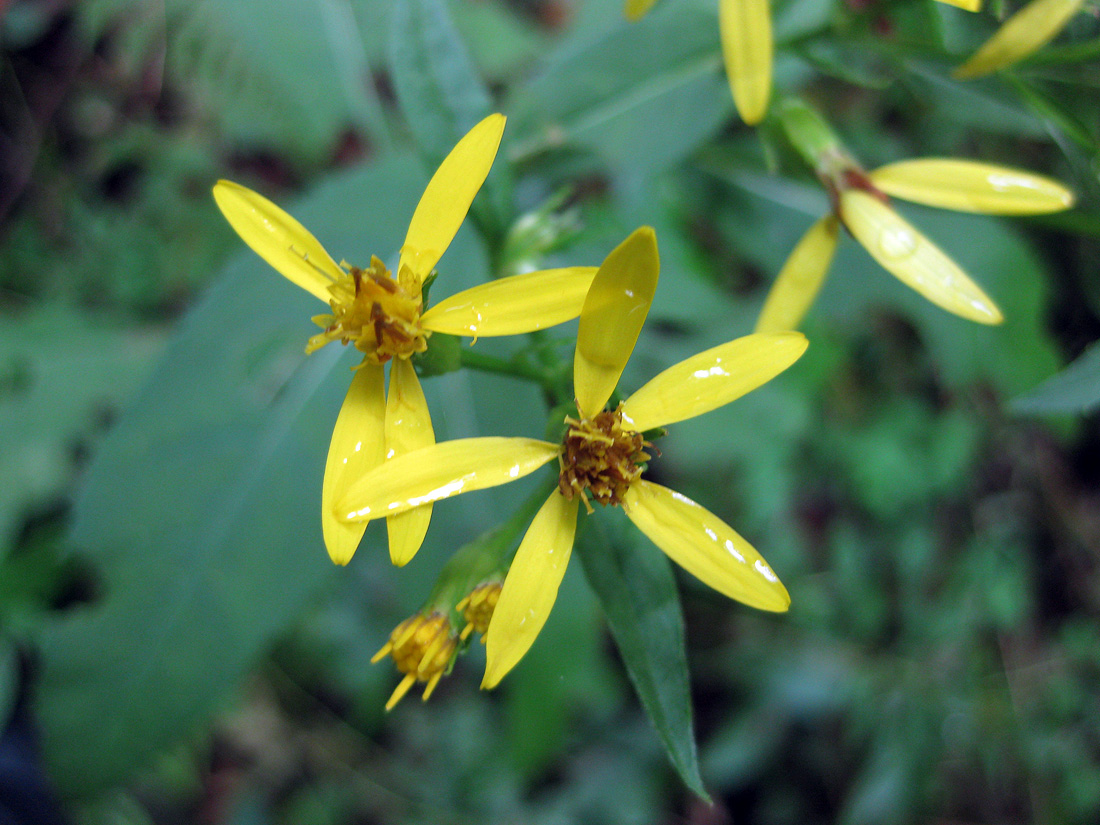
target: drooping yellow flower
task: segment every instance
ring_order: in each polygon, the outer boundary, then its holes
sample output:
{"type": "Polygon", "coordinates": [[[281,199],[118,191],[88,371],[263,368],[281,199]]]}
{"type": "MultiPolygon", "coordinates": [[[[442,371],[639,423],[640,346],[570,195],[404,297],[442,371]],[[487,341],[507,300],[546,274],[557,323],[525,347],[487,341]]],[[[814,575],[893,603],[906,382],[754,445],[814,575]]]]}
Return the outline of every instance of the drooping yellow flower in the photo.
{"type": "Polygon", "coordinates": [[[662,372],[614,409],[605,409],[635,344],[653,296],[660,267],[653,230],[643,226],[614,250],[601,265],[582,308],[574,364],[574,390],[579,417],[566,419],[567,431],[561,444],[515,438],[476,438],[443,443],[413,451],[369,472],[352,485],[337,512],[349,521],[365,521],[408,510],[451,496],[512,481],[557,458],[560,465],[558,486],[533,519],[511,565],[487,632],[487,668],[482,687],[494,687],[528,650],[549,614],[572,549],[580,503],[621,506],[633,523],[673,560],[718,592],[762,610],[786,611],[790,600],[784,587],[757,551],[722,520],[685,496],[641,478],[648,457],[644,433],[714,410],[768,381],[799,358],[808,344],[799,332],[747,336],[700,353],[662,372]]]}
{"type": "Polygon", "coordinates": [[[441,678],[449,671],[457,652],[459,639],[452,628],[449,618],[442,612],[420,612],[406,620],[393,630],[388,641],[370,660],[375,664],[388,655],[392,657],[395,667],[405,675],[387,702],[385,709],[389,712],[417,681],[427,683],[421,699],[425,702],[431,696],[441,678]]]}
{"type": "Polygon", "coordinates": [[[1032,0],[1003,23],[996,33],[970,58],[952,73],[956,79],[970,79],[986,75],[1013,64],[1033,53],[1057,36],[1084,4],[1084,0],[1032,0]]]}
{"type": "Polygon", "coordinates": [[[502,589],[501,581],[494,580],[481,583],[455,605],[455,611],[461,614],[466,623],[460,634],[460,640],[466,640],[474,631],[482,635],[481,642],[485,644],[485,637],[502,589]]]}
{"type": "Polygon", "coordinates": [[[852,166],[822,178],[831,189],[837,213],[818,220],[798,243],[776,279],[755,327],[758,333],[796,329],[819,292],[837,246],[839,225],[844,225],[879,264],[930,301],[959,316],[984,324],[1000,324],[1004,318],[995,304],[956,263],[888,205],[888,196],[957,211],[1001,215],[1024,215],[1057,212],[1073,206],[1074,193],[1052,179],[1007,167],[953,159],[927,158],[892,163],[866,174],[852,166]]]}
{"type": "MultiPolygon", "coordinates": [[[[426,349],[432,332],[478,337],[525,333],[576,318],[596,268],[578,267],[529,273],[501,279],[462,292],[424,310],[422,288],[462,223],[495,158],[506,118],[495,113],[477,124],[458,143],[435,172],[415,210],[400,254],[396,276],[375,256],[366,269],[337,262],[299,222],[261,195],[228,180],[214,186],[214,199],[230,224],[251,248],[286,278],[329,305],[331,312],[313,318],[323,331],[308,340],[307,354],[333,341],[353,344],[363,355],[335,425],[325,469],[322,496],[322,524],[325,544],[334,563],[346,564],[355,552],[364,531],[363,525],[342,523],[333,516],[333,505],[343,496],[351,479],[393,457],[435,442],[426,400],[409,357],[426,349]],[[389,394],[385,394],[383,364],[390,362],[389,394]]],[[[390,558],[403,566],[418,550],[430,520],[430,507],[388,520],[390,558]]]]}

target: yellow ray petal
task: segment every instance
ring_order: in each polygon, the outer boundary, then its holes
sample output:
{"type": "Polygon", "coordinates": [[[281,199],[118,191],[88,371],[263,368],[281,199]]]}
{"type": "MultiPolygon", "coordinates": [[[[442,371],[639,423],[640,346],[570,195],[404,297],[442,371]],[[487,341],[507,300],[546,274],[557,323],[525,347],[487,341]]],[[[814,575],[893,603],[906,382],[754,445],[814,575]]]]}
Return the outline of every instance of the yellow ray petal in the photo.
{"type": "Polygon", "coordinates": [[[461,225],[478,191],[484,182],[494,161],[505,125],[505,116],[494,113],[478,123],[460,140],[443,161],[429,182],[413,215],[400,256],[399,272],[406,266],[421,283],[435,266],[461,225]]]}
{"type": "Polygon", "coordinates": [[[651,227],[642,227],[636,230],[607,256],[595,276],[581,310],[574,364],[574,390],[579,409],[584,417],[591,417],[601,411],[613,392],[634,347],[652,301],[659,274],[659,259],[655,233],[651,227]]]}
{"type": "Polygon", "coordinates": [[[811,306],[822,285],[836,250],[838,239],[838,223],[833,215],[829,215],[813,224],[791,253],[777,277],[766,299],[755,329],[757,333],[779,332],[796,329],[811,306]]]}
{"type": "Polygon", "coordinates": [[[972,12],[976,12],[980,10],[981,4],[981,0],[939,0],[939,2],[950,5],[972,12]]]}
{"type": "Polygon", "coordinates": [[[624,501],[627,515],[641,531],[675,562],[709,586],[728,597],[763,610],[779,612],[786,611],[790,603],[789,595],[767,563],[749,543],[719,518],[688,498],[654,483],[640,480],[631,484],[624,501]]]}
{"type": "Polygon", "coordinates": [[[1008,19],[988,41],[970,58],[952,73],[956,79],[969,79],[985,75],[1017,62],[1037,50],[1055,37],[1081,8],[1085,0],[1033,0],[1008,19]]]}
{"type": "Polygon", "coordinates": [[[578,316],[596,271],[597,267],[571,267],[529,273],[496,280],[461,292],[431,307],[421,318],[421,324],[425,329],[453,335],[477,336],[495,336],[525,333],[559,324],[578,316]]]}
{"type": "Polygon", "coordinates": [[[384,428],[385,416],[384,375],[382,367],[368,364],[356,371],[336,421],[326,462],[322,492],[322,525],[325,544],[330,556],[335,563],[343,565],[350,561],[363,535],[366,524],[349,524],[338,520],[333,507],[346,493],[352,482],[366,471],[382,464],[384,453],[384,428]]]}
{"type": "Polygon", "coordinates": [[[337,512],[344,521],[360,522],[391,515],[459,494],[506,483],[524,476],[557,457],[561,446],[526,438],[483,437],[443,442],[395,457],[361,476],[337,504],[337,512]]]}
{"type": "Polygon", "coordinates": [[[1075,199],[1073,193],[1057,181],[1014,168],[957,159],[923,158],[898,162],[879,168],[869,174],[870,180],[878,189],[891,196],[931,206],[967,212],[1003,215],[1021,215],[1057,212],[1072,207],[1075,199]]]}
{"type": "Polygon", "coordinates": [[[214,186],[213,193],[216,203],[229,223],[250,248],[286,278],[326,303],[329,299],[328,286],[343,275],[342,271],[316,238],[296,220],[273,203],[252,190],[228,180],[221,180],[214,186]]]}
{"type": "Polygon", "coordinates": [[[719,0],[720,34],[727,75],[736,106],[745,123],[752,125],[760,122],[766,113],[771,92],[773,47],[769,0],[719,0]]]}
{"type": "Polygon", "coordinates": [[[852,234],[878,262],[900,280],[936,304],[957,315],[983,324],[1000,324],[1004,317],[991,299],[946,255],[891,208],[876,198],[860,190],[847,190],[841,194],[841,217],[852,234]]]}
{"type": "Polygon", "coordinates": [[[488,689],[495,687],[526,653],[542,628],[553,606],[570,557],[575,534],[579,496],[568,502],[556,489],[536,515],[518,549],[508,573],[486,635],[486,669],[481,688],[488,689]]]}
{"type": "Polygon", "coordinates": [[[652,7],[657,0],[626,0],[623,13],[627,20],[634,22],[642,18],[652,7]]]}
{"type": "MultiPolygon", "coordinates": [[[[436,443],[426,399],[410,360],[394,359],[391,369],[390,385],[386,403],[385,444],[386,460],[436,443]]],[[[404,513],[387,517],[388,544],[391,562],[400,567],[408,563],[420,548],[429,525],[433,505],[427,504],[404,513]]]]}
{"type": "Polygon", "coordinates": [[[766,383],[796,361],[808,347],[807,339],[799,332],[785,332],[768,335],[756,334],[743,337],[695,355],[663,371],[626,400],[622,408],[624,422],[637,432],[643,432],[697,416],[726,404],[766,383]]]}

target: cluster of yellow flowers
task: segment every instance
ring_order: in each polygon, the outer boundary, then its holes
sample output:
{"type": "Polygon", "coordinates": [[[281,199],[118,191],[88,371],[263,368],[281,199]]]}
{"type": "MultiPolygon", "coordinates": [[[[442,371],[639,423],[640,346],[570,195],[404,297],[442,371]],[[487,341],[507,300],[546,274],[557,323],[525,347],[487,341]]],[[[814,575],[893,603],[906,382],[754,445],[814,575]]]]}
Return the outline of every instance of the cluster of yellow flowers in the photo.
{"type": "MultiPolygon", "coordinates": [[[[336,340],[363,353],[335,424],[324,472],[321,520],[325,545],[336,564],[349,563],[370,520],[386,519],[391,562],[401,567],[410,561],[423,543],[435,501],[513,481],[557,460],[557,482],[535,514],[514,554],[505,551],[473,579],[468,568],[457,578],[446,572],[427,606],[395,629],[374,660],[390,655],[404,677],[386,707],[391,708],[418,681],[427,699],[476,631],[487,647],[483,688],[495,687],[528,651],[549,615],[572,550],[581,505],[619,506],[639,530],[674,561],[716,591],[761,610],[786,611],[788,592],[758,552],[720,518],[679,493],[645,479],[652,443],[668,425],[717,409],[768,381],[798,360],[808,343],[796,329],[822,284],[844,227],[883,267],[934,303],[964,318],[991,325],[1003,321],[997,306],[952,260],[890,207],[889,196],[950,209],[998,214],[1031,214],[1069,208],[1074,197],[1055,181],[1013,169],[965,161],[933,158],[903,161],[866,173],[804,104],[784,100],[773,109],[830,194],[833,210],[811,227],[779,274],[752,334],[707,350],[668,368],[621,401],[609,406],[653,300],[660,268],[656,234],[641,226],[609,253],[600,266],[573,266],[502,278],[428,305],[425,288],[493,165],[506,121],[497,113],[476,124],[455,146],[431,179],[413,215],[393,273],[378,256],[365,269],[335,260],[300,223],[265,198],[235,183],[221,180],[213,190],[218,207],[246,243],[281,274],[328,305],[330,311],[312,318],[322,330],[308,341],[307,353],[336,340]],[[572,373],[576,416],[565,416],[561,441],[482,436],[437,443],[414,362],[434,333],[475,338],[532,332],[580,317],[572,373]]],[[[768,0],[720,0],[721,40],[734,99],[745,122],[758,123],[770,109],[772,47],[768,0]]],[[[1081,0],[1034,0],[957,72],[965,78],[1003,67],[1050,39],[1081,5],[1081,0]]],[[[655,0],[627,0],[626,15],[637,20],[655,0]]],[[[953,4],[975,11],[979,3],[959,0],[953,4]]]]}

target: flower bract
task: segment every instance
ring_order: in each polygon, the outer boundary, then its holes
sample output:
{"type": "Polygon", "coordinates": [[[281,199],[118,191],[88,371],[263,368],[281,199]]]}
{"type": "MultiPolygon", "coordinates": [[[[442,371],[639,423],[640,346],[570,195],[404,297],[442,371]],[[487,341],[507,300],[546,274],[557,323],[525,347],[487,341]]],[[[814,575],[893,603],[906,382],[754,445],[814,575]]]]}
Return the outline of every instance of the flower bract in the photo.
{"type": "Polygon", "coordinates": [[[572,549],[579,509],[596,504],[621,507],[634,524],[673,560],[718,592],[760,609],[784,612],[790,603],[785,588],[755,549],[722,520],[685,496],[642,478],[648,457],[645,433],[716,409],[765,383],[798,359],[808,346],[802,334],[751,335],[718,346],[669,367],[613,409],[606,408],[638,337],[658,280],[659,262],[654,231],[643,226],[614,250],[600,267],[582,309],[574,363],[574,387],[578,417],[568,417],[562,444],[515,438],[459,440],[422,448],[368,472],[352,485],[337,511],[348,521],[368,520],[411,510],[427,502],[514,480],[558,458],[559,484],[534,517],[508,571],[486,635],[487,665],[483,687],[494,687],[529,649],[551,610],[572,549]]]}
{"type": "MultiPolygon", "coordinates": [[[[422,288],[462,223],[495,158],[506,118],[494,113],[473,127],[455,146],[432,177],[412,217],[394,273],[376,256],[365,269],[336,261],[301,223],[259,194],[231,181],[220,181],[214,188],[215,201],[231,225],[252,249],[289,280],[328,304],[330,311],[312,318],[322,330],[307,342],[307,353],[335,341],[353,345],[363,356],[344,401],[331,440],[322,491],[322,524],[325,544],[334,562],[346,565],[361,540],[364,525],[343,523],[333,516],[333,505],[343,496],[350,481],[367,470],[403,453],[430,445],[435,439],[425,398],[410,358],[426,349],[432,332],[476,337],[524,333],[561,323],[578,315],[596,268],[577,267],[536,272],[496,280],[454,295],[425,310],[422,288]],[[391,363],[387,395],[383,366],[391,363]]],[[[395,564],[405,564],[420,546],[430,518],[430,508],[388,519],[390,556],[395,564]]]]}

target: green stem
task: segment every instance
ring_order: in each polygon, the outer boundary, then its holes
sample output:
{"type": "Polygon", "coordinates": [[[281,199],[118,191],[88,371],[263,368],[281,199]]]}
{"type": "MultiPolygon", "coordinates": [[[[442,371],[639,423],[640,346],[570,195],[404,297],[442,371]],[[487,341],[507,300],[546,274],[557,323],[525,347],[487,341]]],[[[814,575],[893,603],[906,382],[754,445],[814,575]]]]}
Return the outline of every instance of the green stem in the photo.
{"type": "Polygon", "coordinates": [[[467,347],[463,347],[460,352],[460,362],[462,366],[486,372],[521,378],[535,382],[544,388],[547,384],[548,378],[544,372],[526,364],[512,360],[507,360],[479,352],[467,347]]]}

